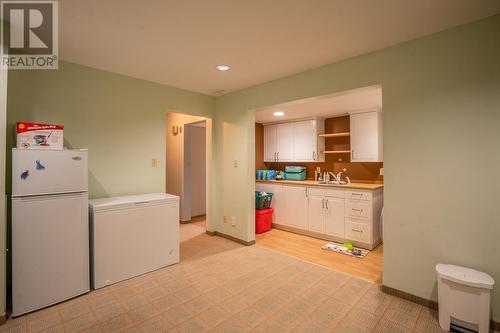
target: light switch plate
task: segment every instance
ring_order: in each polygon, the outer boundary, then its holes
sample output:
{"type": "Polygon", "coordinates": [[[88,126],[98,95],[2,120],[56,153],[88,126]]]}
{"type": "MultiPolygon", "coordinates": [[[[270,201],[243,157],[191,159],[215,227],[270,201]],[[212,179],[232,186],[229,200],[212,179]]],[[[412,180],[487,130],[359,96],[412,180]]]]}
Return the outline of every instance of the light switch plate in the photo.
{"type": "Polygon", "coordinates": [[[382,176],[384,175],[384,168],[380,168],[379,174],[382,176]]]}

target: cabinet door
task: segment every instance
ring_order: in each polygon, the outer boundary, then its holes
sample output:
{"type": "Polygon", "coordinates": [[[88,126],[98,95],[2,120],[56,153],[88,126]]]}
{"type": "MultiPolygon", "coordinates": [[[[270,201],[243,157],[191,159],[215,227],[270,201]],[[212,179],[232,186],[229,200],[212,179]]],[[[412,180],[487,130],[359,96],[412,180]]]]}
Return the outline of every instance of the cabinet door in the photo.
{"type": "Polygon", "coordinates": [[[276,162],[276,156],[278,149],[277,126],[278,125],[265,125],[264,128],[264,162],[276,162]]]}
{"type": "Polygon", "coordinates": [[[273,208],[273,223],[278,223],[279,225],[284,204],[282,203],[283,199],[281,195],[283,185],[272,184],[262,183],[256,183],[255,187],[257,191],[262,191],[274,194],[271,203],[271,208],[273,208]]]}
{"type": "Polygon", "coordinates": [[[326,233],[335,236],[344,238],[345,234],[344,200],[345,199],[330,197],[325,197],[326,201],[325,225],[326,233]]]}
{"type": "Polygon", "coordinates": [[[275,125],[277,126],[278,150],[277,148],[278,156],[278,161],[283,162],[289,161],[293,161],[293,147],[294,143],[293,136],[294,135],[293,130],[293,123],[286,123],[282,124],[275,125]]]}
{"type": "Polygon", "coordinates": [[[351,135],[350,139],[351,151],[351,162],[382,162],[382,121],[380,112],[373,111],[364,113],[350,115],[350,131],[351,135]]]}
{"type": "Polygon", "coordinates": [[[309,120],[298,122],[293,124],[293,161],[310,161],[314,162],[317,158],[316,153],[316,131],[316,120],[309,120]]]}
{"type": "Polygon", "coordinates": [[[308,216],[308,230],[321,233],[325,233],[325,198],[322,196],[309,195],[308,216]]]}
{"type": "Polygon", "coordinates": [[[281,212],[280,219],[280,223],[303,229],[306,229],[307,225],[307,207],[308,203],[307,196],[307,187],[301,186],[292,186],[284,185],[279,197],[284,199],[280,201],[279,207],[281,212]]]}

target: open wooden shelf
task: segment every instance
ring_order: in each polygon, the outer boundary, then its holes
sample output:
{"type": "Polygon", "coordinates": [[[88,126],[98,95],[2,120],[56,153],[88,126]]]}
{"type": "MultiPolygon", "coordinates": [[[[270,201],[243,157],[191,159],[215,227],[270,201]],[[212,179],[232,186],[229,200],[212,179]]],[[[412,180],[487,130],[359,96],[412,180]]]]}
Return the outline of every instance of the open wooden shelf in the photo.
{"type": "Polygon", "coordinates": [[[328,154],[335,154],[350,153],[350,150],[336,150],[334,151],[324,151],[321,153],[328,154]]]}
{"type": "Polygon", "coordinates": [[[338,132],[340,133],[335,133],[321,134],[318,136],[327,138],[336,137],[343,137],[350,136],[350,132],[338,132]]]}

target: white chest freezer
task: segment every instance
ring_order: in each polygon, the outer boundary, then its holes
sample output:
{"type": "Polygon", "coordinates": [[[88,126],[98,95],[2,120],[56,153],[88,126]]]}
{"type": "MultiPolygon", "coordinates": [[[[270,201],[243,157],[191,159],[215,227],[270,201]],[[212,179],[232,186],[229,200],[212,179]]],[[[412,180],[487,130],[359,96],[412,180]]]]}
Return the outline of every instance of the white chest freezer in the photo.
{"type": "Polygon", "coordinates": [[[106,198],[90,200],[91,260],[91,276],[93,287],[97,289],[121,281],[179,262],[179,197],[163,193],[106,198]]]}

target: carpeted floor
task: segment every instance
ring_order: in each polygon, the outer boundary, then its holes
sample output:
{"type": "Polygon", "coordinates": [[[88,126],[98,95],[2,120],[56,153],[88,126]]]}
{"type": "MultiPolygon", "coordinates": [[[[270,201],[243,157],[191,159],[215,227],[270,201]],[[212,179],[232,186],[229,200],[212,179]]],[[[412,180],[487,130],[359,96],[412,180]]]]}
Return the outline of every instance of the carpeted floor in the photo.
{"type": "Polygon", "coordinates": [[[181,263],[99,290],[38,312],[12,319],[0,328],[1,332],[245,332],[389,332],[440,332],[435,312],[416,304],[387,295],[379,291],[378,285],[334,270],[313,264],[258,246],[245,247],[225,239],[201,234],[182,242],[181,247],[181,263]]]}

